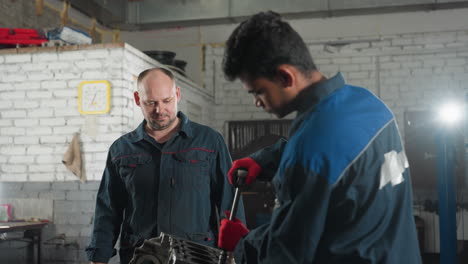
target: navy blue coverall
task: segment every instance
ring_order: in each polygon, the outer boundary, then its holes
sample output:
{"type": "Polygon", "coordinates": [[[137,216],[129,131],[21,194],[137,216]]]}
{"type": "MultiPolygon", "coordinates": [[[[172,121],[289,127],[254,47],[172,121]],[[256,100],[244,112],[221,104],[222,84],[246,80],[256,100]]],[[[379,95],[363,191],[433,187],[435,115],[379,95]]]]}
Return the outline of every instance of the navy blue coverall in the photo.
{"type": "MultiPolygon", "coordinates": [[[[90,261],[106,263],[116,253],[114,247],[120,232],[120,248],[119,253],[123,264],[131,259],[135,247],[141,244],[146,239],[158,236],[161,232],[215,247],[217,239],[217,211],[221,214],[230,209],[233,198],[233,189],[226,176],[231,164],[231,158],[221,134],[209,127],[192,122],[180,111],[178,115],[181,123],[180,131],[172,136],[165,144],[159,144],[144,131],[146,120],[142,122],[138,128],[115,141],[110,148],[105,169],[98,192],[91,243],[86,250],[90,261]]],[[[243,205],[240,204],[238,215],[245,222],[243,205]]]]}

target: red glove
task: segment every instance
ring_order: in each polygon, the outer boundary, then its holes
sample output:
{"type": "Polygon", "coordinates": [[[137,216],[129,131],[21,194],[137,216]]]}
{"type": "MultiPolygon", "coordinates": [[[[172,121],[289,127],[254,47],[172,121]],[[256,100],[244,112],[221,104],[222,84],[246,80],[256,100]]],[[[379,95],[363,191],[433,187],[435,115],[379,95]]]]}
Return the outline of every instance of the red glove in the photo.
{"type": "MultiPolygon", "coordinates": [[[[224,249],[228,251],[233,251],[235,248],[239,240],[249,232],[245,225],[237,218],[232,221],[226,218],[221,220],[220,231],[219,229],[218,247],[224,249]]],[[[229,212],[225,212],[228,214],[229,218],[229,212]]]]}
{"type": "Polygon", "coordinates": [[[253,182],[257,176],[261,171],[261,168],[257,162],[251,158],[242,158],[244,159],[235,160],[233,163],[231,168],[228,173],[228,178],[231,185],[237,186],[237,169],[242,168],[246,169],[248,172],[247,178],[245,180],[245,184],[247,185],[253,182]]]}

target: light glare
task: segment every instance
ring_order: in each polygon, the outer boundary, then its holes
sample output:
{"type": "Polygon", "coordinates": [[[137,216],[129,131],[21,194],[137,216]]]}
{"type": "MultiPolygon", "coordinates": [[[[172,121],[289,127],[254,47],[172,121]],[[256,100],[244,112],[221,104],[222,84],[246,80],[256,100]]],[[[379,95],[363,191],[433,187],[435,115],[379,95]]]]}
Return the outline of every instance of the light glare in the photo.
{"type": "Polygon", "coordinates": [[[441,107],[439,113],[438,119],[442,122],[449,124],[454,124],[458,122],[461,119],[462,115],[462,107],[458,104],[454,103],[450,103],[441,107]]]}

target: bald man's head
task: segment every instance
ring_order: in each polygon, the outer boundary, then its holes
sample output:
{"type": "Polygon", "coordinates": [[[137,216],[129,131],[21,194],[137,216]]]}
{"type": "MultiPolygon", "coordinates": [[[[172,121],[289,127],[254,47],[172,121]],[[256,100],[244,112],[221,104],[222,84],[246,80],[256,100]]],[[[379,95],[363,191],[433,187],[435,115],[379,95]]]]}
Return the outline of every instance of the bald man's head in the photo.
{"type": "Polygon", "coordinates": [[[143,83],[147,77],[156,77],[154,78],[163,77],[164,79],[164,75],[171,79],[173,83],[174,89],[175,87],[175,78],[173,73],[169,70],[165,68],[153,68],[142,71],[137,78],[137,90],[140,92],[145,91],[141,89],[144,87],[143,83]]]}
{"type": "Polygon", "coordinates": [[[176,86],[173,73],[168,70],[161,68],[147,69],[138,75],[138,89],[134,94],[135,102],[141,109],[147,123],[147,128],[155,131],[168,129],[172,129],[177,123],[178,102],[180,101],[180,88],[176,86]]]}

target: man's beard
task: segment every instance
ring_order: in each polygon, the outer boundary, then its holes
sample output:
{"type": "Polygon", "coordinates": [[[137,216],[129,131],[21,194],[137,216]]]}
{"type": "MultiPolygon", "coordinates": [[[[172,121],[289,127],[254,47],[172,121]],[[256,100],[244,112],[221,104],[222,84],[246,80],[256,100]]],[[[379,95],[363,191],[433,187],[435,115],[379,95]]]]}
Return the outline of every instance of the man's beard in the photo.
{"type": "MultiPolygon", "coordinates": [[[[148,124],[152,130],[163,130],[168,128],[169,127],[176,121],[177,117],[178,116],[174,116],[174,118],[168,120],[167,123],[162,122],[158,122],[152,119],[149,119],[147,123],[149,123],[148,124]]],[[[159,115],[161,116],[170,117],[167,115],[159,115]]],[[[159,117],[157,116],[153,118],[156,119],[159,117]]]]}

